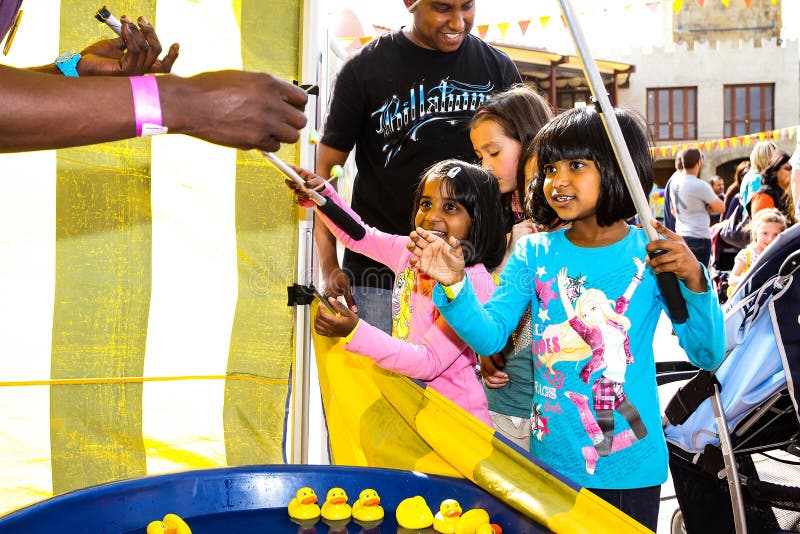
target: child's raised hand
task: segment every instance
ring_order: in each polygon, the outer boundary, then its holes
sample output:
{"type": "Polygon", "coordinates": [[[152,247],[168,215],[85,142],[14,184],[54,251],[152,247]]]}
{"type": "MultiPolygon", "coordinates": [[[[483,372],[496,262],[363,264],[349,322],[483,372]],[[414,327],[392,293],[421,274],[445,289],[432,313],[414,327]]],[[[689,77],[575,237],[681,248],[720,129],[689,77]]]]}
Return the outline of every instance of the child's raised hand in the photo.
{"type": "Polygon", "coordinates": [[[637,257],[634,257],[633,261],[637,269],[637,276],[640,277],[642,276],[646,266],[646,263],[637,257]]]}
{"type": "Polygon", "coordinates": [[[560,269],[557,275],[557,285],[559,290],[559,294],[564,294],[567,284],[567,280],[568,276],[567,274],[567,270],[565,267],[560,269]]]}
{"type": "Polygon", "coordinates": [[[318,313],[314,321],[314,327],[316,332],[321,335],[328,337],[344,337],[351,333],[356,326],[359,319],[355,312],[343,305],[336,299],[332,297],[327,297],[328,301],[338,313],[335,316],[321,303],[319,305],[318,313]]]}
{"type": "Polygon", "coordinates": [[[696,293],[704,293],[708,289],[701,265],[682,238],[654,219],[650,223],[664,239],[649,242],[646,248],[649,256],[650,266],[656,274],[664,272],[673,272],[677,278],[683,281],[687,288],[696,293]],[[656,256],[651,255],[658,250],[665,250],[666,253],[656,256]]]}
{"type": "MultiPolygon", "coordinates": [[[[307,189],[320,190],[324,185],[326,180],[306,169],[292,165],[289,166],[305,181],[305,186],[307,189]]],[[[314,207],[314,204],[307,193],[297,183],[287,178],[284,182],[294,193],[298,198],[298,203],[303,206],[308,207],[314,207]]]]}
{"type": "Polygon", "coordinates": [[[410,240],[407,246],[408,250],[414,255],[409,261],[410,264],[440,283],[448,286],[465,279],[465,262],[460,241],[454,237],[450,237],[449,242],[434,234],[418,226],[410,235],[410,240]]]}

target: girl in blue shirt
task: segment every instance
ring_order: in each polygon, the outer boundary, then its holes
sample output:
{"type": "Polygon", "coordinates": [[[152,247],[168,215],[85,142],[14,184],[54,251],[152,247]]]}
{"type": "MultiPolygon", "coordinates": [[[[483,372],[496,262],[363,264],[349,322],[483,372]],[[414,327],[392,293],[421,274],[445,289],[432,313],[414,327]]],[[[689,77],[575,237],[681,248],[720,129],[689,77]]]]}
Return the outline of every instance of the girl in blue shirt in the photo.
{"type": "MultiPolygon", "coordinates": [[[[715,368],[725,351],[722,313],[707,274],[681,238],[656,221],[650,222],[663,238],[649,244],[645,232],[625,222],[636,213],[600,117],[593,107],[570,109],[549,122],[536,137],[538,169],[529,191],[528,207],[535,223],[550,224],[555,219],[572,224],[566,229],[522,237],[502,273],[498,289],[488,303],[481,305],[465,280],[460,242],[452,238],[447,242],[419,228],[412,232],[409,247],[417,257],[415,265],[438,281],[433,300],[451,327],[481,355],[493,354],[503,346],[527,306],[531,306],[534,371],[531,452],[572,480],[593,491],[652,530],[656,530],[661,487],[667,476],[667,449],[662,430],[652,344],[657,323],[665,305],[656,283],[656,273],[674,272],[689,311],[689,319],[673,328],[692,363],[707,369],[715,368]],[[667,252],[647,260],[647,255],[659,249],[667,252]]],[[[652,164],[645,124],[639,116],[624,110],[615,110],[644,192],[652,189],[652,164]]]]}

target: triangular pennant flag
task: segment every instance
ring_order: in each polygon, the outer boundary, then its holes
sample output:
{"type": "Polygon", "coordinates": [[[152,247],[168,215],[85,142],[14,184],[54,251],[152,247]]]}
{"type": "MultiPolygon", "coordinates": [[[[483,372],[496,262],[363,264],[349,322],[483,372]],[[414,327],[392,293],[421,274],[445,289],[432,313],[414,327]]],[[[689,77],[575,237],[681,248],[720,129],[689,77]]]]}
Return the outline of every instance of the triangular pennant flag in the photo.
{"type": "Polygon", "coordinates": [[[542,29],[546,29],[548,23],[551,18],[551,16],[544,16],[539,18],[540,23],[542,27],[542,29]]]}
{"type": "Polygon", "coordinates": [[[697,2],[702,8],[704,5],[704,0],[697,0],[697,2]]]}
{"type": "Polygon", "coordinates": [[[734,148],[736,148],[738,139],[734,137],[734,138],[726,140],[728,144],[729,148],[731,146],[734,148]]]}
{"type": "Polygon", "coordinates": [[[633,7],[632,4],[625,4],[623,7],[624,10],[627,11],[628,11],[633,7]]]}
{"type": "Polygon", "coordinates": [[[683,4],[683,0],[673,0],[672,6],[675,13],[679,13],[681,9],[683,4]]]}
{"type": "Polygon", "coordinates": [[[705,144],[705,150],[708,152],[710,152],[712,148],[712,142],[710,141],[706,141],[705,144]]]}
{"type": "Polygon", "coordinates": [[[752,0],[744,0],[745,6],[748,8],[752,7],[751,6],[752,0]]]}
{"type": "Polygon", "coordinates": [[[508,30],[509,24],[508,22],[504,22],[502,23],[498,23],[498,29],[500,33],[501,40],[503,40],[505,36],[506,31],[508,30]]]}
{"type": "Polygon", "coordinates": [[[340,38],[341,44],[343,48],[347,48],[350,44],[352,44],[355,39],[356,38],[348,37],[343,37],[345,38],[340,38]]]}
{"type": "Polygon", "coordinates": [[[794,138],[796,133],[796,128],[798,127],[793,127],[789,129],[789,136],[790,138],[794,138]]]}
{"type": "Polygon", "coordinates": [[[782,129],[778,131],[779,133],[780,139],[786,139],[787,133],[786,129],[782,129]]]}
{"type": "Polygon", "coordinates": [[[565,28],[568,27],[567,21],[564,15],[561,15],[560,17],[562,24],[565,28]]]}
{"type": "Polygon", "coordinates": [[[723,5],[725,5],[725,7],[729,7],[729,0],[720,0],[723,5]]]}
{"type": "Polygon", "coordinates": [[[744,145],[748,148],[751,142],[751,138],[749,135],[744,137],[744,145]]]}
{"type": "Polygon", "coordinates": [[[759,141],[763,141],[766,139],[766,135],[765,132],[760,132],[758,135],[758,137],[759,141]]]}
{"type": "Polygon", "coordinates": [[[486,36],[488,32],[489,27],[488,23],[483,25],[478,25],[477,28],[481,39],[485,39],[486,36]]]}
{"type": "Polygon", "coordinates": [[[660,4],[657,2],[650,2],[646,4],[650,9],[651,11],[655,13],[658,9],[660,4]]]}
{"type": "Polygon", "coordinates": [[[532,20],[521,20],[523,21],[518,21],[518,24],[520,28],[522,35],[524,36],[527,31],[528,28],[531,21],[532,20]]]}
{"type": "Polygon", "coordinates": [[[362,45],[363,45],[367,43],[373,39],[373,36],[361,36],[360,38],[359,36],[359,40],[361,44],[362,45]]]}

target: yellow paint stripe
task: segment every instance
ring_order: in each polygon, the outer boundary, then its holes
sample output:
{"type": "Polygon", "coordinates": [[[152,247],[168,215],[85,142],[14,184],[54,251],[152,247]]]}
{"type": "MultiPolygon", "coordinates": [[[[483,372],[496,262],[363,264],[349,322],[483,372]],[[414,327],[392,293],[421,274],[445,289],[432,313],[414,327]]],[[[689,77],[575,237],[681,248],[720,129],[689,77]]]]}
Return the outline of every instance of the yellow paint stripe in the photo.
{"type": "Polygon", "coordinates": [[[94,378],[66,379],[34,380],[10,381],[0,381],[0,387],[43,386],[77,385],[96,384],[165,382],[174,381],[205,380],[237,380],[270,385],[288,385],[288,379],[273,379],[249,375],[187,375],[182,376],[142,377],[116,377],[94,378]]]}
{"type": "MultiPolygon", "coordinates": [[[[286,305],[286,287],[294,283],[297,261],[297,211],[291,195],[279,175],[257,151],[238,151],[237,156],[236,179],[236,244],[239,281],[235,315],[231,331],[227,373],[243,372],[281,379],[289,379],[294,357],[294,309],[286,305]]],[[[289,386],[255,387],[249,383],[230,381],[225,386],[224,422],[226,454],[230,465],[261,463],[284,463],[285,424],[289,386]]],[[[240,23],[242,65],[245,70],[268,72],[289,80],[297,78],[299,70],[300,16],[303,0],[236,0],[232,4],[240,23]]],[[[296,145],[282,150],[282,157],[289,161],[297,161],[296,145]]]]}
{"type": "MultiPolygon", "coordinates": [[[[57,151],[56,188],[56,258],[51,365],[51,379],[67,379],[100,376],[140,376],[143,369],[151,285],[150,141],[144,138],[127,141],[57,151]]],[[[147,474],[142,439],[142,390],[140,384],[108,383],[50,389],[51,445],[53,489],[56,494],[92,485],[147,474]]],[[[99,39],[107,30],[92,17],[98,6],[86,0],[61,0],[59,51],[76,51],[99,39]]],[[[137,0],[116,7],[118,13],[155,13],[156,0],[137,0]]],[[[106,114],[115,110],[97,110],[106,114]]]]}

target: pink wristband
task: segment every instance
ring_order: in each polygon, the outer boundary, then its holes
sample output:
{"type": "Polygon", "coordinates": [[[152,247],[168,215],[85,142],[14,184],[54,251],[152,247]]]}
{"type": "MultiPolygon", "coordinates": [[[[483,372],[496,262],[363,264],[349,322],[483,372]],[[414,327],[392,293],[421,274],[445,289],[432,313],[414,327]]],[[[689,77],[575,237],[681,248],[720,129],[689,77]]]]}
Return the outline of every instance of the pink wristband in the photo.
{"type": "Polygon", "coordinates": [[[168,128],[163,126],[160,101],[158,87],[156,77],[152,75],[129,77],[132,89],[133,97],[133,102],[137,136],[148,136],[162,134],[167,132],[168,128]]]}

